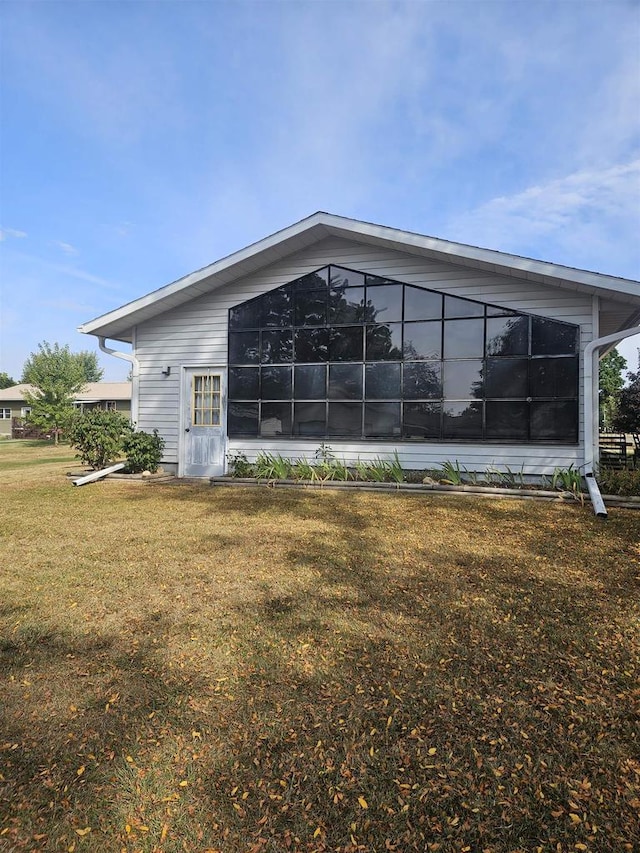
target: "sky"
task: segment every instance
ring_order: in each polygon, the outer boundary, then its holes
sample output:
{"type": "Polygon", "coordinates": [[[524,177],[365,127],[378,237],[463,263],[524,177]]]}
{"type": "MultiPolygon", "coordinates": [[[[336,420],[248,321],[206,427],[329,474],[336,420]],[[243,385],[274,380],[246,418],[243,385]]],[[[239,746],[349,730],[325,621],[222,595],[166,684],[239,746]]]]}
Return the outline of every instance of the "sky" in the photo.
{"type": "MultiPolygon", "coordinates": [[[[409,3],[380,0],[123,0],[73,2],[2,0],[0,9],[0,369],[19,380],[24,362],[43,340],[69,345],[73,351],[98,349],[95,337],[78,334],[76,327],[320,210],[438,237],[627,278],[640,279],[640,3],[636,0],[418,0],[409,3]]],[[[105,380],[124,380],[128,364],[100,353],[105,380]]],[[[619,347],[635,370],[640,337],[619,347]]]]}

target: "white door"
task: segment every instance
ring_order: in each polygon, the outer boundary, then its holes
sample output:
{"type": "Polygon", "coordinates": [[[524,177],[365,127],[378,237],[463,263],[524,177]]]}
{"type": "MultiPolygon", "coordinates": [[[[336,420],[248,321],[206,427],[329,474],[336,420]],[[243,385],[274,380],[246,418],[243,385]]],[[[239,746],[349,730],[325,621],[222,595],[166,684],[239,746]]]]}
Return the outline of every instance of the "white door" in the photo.
{"type": "Polygon", "coordinates": [[[205,477],[218,476],[224,474],[226,445],[225,426],[226,379],[226,369],[212,367],[210,368],[186,368],[183,375],[182,408],[181,463],[179,474],[185,477],[205,477]]]}

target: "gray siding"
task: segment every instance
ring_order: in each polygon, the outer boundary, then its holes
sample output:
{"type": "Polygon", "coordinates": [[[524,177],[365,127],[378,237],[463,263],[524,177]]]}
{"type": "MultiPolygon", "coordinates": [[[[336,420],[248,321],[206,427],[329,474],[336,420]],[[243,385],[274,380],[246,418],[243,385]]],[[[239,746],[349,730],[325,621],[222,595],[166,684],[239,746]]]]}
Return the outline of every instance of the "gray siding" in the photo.
{"type": "MultiPolygon", "coordinates": [[[[180,416],[180,379],[182,366],[222,366],[227,361],[227,320],[229,308],[323,266],[332,263],[455,295],[579,324],[581,328],[581,350],[593,337],[593,307],[591,297],[566,290],[441,262],[433,262],[417,256],[371,245],[330,237],[303,251],[279,261],[251,276],[221,287],[136,328],[136,352],[140,366],[138,424],[144,430],[158,429],[166,442],[165,463],[177,463],[180,416]],[[171,366],[171,376],[163,376],[161,370],[171,366]]],[[[408,468],[436,467],[443,460],[458,460],[470,469],[483,470],[490,465],[519,467],[524,460],[526,472],[552,471],[555,466],[579,465],[582,461],[582,449],[574,446],[543,446],[424,443],[362,443],[330,441],[333,451],[350,460],[391,454],[396,446],[401,459],[408,468]]],[[[313,455],[318,442],[235,440],[230,443],[229,451],[244,451],[250,459],[262,448],[292,456],[313,455]]],[[[582,444],[583,429],[581,413],[580,438],[582,444]]]]}

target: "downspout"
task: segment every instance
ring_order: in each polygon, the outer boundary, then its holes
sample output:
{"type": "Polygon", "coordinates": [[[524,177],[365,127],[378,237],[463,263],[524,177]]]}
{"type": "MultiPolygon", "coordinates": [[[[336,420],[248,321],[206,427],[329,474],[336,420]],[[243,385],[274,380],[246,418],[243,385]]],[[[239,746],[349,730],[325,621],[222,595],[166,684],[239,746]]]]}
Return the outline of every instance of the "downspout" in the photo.
{"type": "Polygon", "coordinates": [[[585,448],[584,467],[585,477],[595,513],[598,517],[607,518],[607,512],[594,473],[596,437],[594,418],[595,357],[596,351],[607,345],[614,344],[626,338],[640,333],[640,326],[636,326],[612,334],[595,339],[586,346],[584,352],[584,440],[585,448]]]}
{"type": "Polygon", "coordinates": [[[98,337],[100,351],[107,354],[126,361],[132,365],[132,388],[131,411],[131,419],[135,426],[138,420],[138,392],[139,360],[131,353],[118,351],[106,346],[106,339],[103,335],[98,337]]]}

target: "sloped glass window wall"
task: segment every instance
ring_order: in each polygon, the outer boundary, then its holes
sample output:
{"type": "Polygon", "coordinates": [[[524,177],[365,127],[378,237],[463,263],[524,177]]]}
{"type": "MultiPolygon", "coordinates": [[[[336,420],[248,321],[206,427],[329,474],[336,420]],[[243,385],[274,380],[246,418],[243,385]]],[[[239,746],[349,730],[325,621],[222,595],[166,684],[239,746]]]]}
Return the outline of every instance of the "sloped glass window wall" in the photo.
{"type": "Polygon", "coordinates": [[[229,313],[229,387],[228,432],[231,437],[389,440],[548,443],[576,443],[578,436],[578,326],[522,313],[331,265],[232,308],[229,313]]]}

